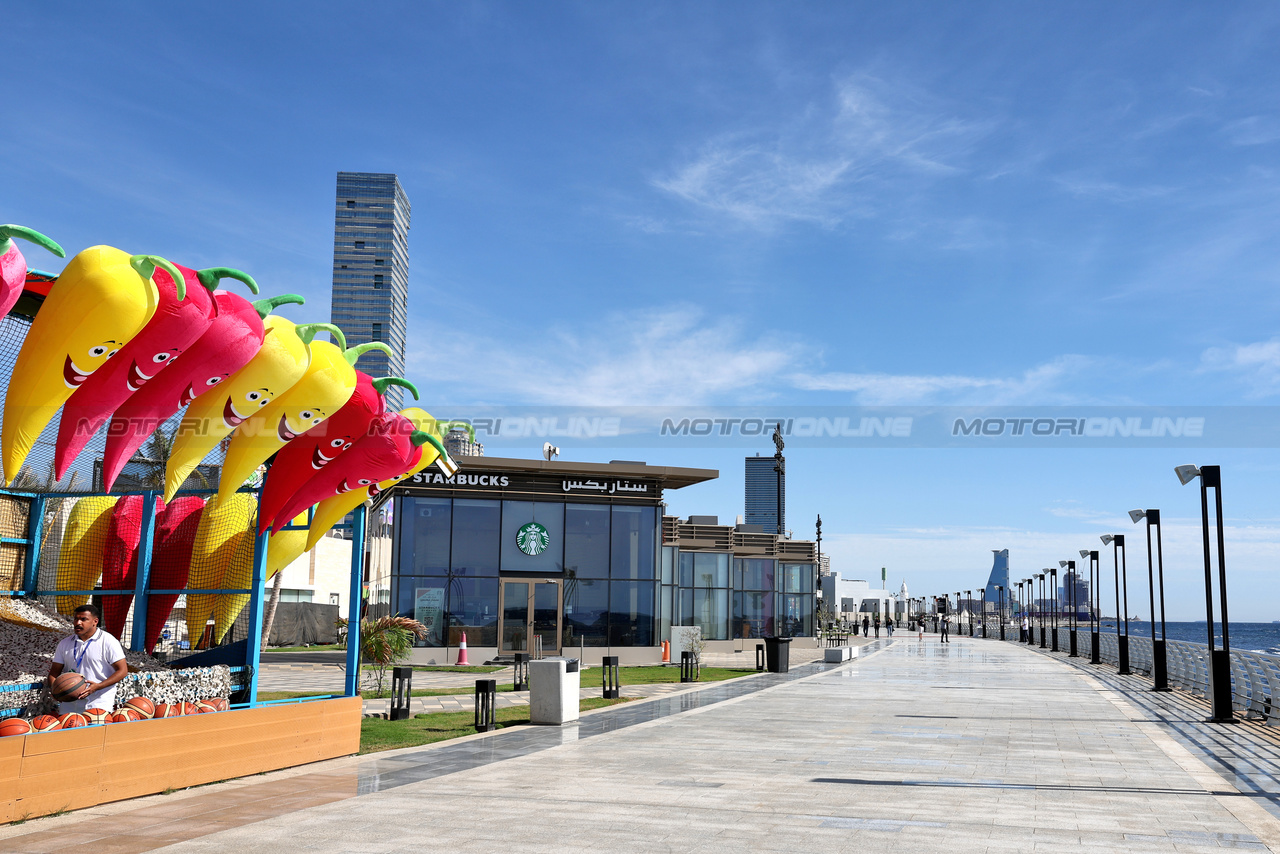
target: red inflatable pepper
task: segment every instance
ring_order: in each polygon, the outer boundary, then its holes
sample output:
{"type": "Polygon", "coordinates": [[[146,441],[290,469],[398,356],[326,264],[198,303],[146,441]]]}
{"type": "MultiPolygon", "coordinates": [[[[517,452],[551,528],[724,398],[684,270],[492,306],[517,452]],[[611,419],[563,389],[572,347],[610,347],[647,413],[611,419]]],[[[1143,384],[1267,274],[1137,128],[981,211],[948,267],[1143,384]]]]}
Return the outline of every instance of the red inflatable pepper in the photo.
{"type": "Polygon", "coordinates": [[[0,318],[6,316],[20,297],[25,287],[27,272],[26,260],[13,241],[12,237],[19,237],[41,246],[60,258],[65,258],[65,251],[55,242],[44,235],[22,226],[8,224],[0,226],[0,318]]]}
{"type": "MultiPolygon", "coordinates": [[[[143,510],[143,495],[130,495],[121,499],[114,508],[104,543],[102,585],[102,590],[131,590],[136,586],[137,558],[143,510]]],[[[107,632],[115,636],[120,637],[133,598],[132,594],[102,596],[103,626],[107,632]]],[[[157,512],[163,511],[163,501],[157,496],[157,512]]]]}
{"type": "Polygon", "coordinates": [[[356,386],[351,399],[330,418],[290,442],[278,452],[268,474],[261,498],[258,527],[259,533],[266,531],[300,488],[318,472],[350,448],[355,441],[368,432],[377,419],[386,412],[386,403],[382,396],[388,386],[393,384],[405,387],[418,399],[418,390],[406,380],[394,376],[375,380],[357,369],[356,386]]]}
{"type": "Polygon", "coordinates": [[[383,480],[394,477],[415,465],[422,455],[421,447],[429,438],[426,432],[417,430],[409,419],[398,413],[388,413],[379,417],[368,433],[360,438],[338,460],[319,471],[298,490],[273,523],[273,532],[283,528],[292,518],[323,499],[359,488],[366,488],[383,480]]]}
{"type": "Polygon", "coordinates": [[[182,359],[130,396],[116,411],[108,431],[103,463],[104,487],[108,492],[126,463],[162,423],[192,401],[247,364],[261,347],[264,336],[263,318],[275,308],[286,303],[303,304],[303,298],[295,295],[284,295],[251,303],[238,295],[217,290],[213,296],[218,313],[204,334],[189,347],[182,359]]]}
{"type": "MultiPolygon", "coordinates": [[[[157,514],[153,556],[150,571],[149,589],[162,590],[181,590],[186,587],[190,568],[193,543],[205,502],[200,496],[185,495],[176,498],[157,514]]],[[[165,624],[178,598],[178,594],[150,595],[148,601],[145,649],[152,651],[159,640],[165,624]]]]}
{"type": "Polygon", "coordinates": [[[157,309],[144,328],[99,369],[80,385],[64,405],[55,448],[55,475],[61,481],[77,456],[96,432],[126,400],[154,378],[208,330],[219,312],[213,294],[221,278],[233,278],[245,283],[256,294],[258,285],[246,273],[228,268],[211,268],[199,271],[175,265],[185,280],[176,284],[168,272],[158,268],[153,277],[159,296],[157,309]]]}

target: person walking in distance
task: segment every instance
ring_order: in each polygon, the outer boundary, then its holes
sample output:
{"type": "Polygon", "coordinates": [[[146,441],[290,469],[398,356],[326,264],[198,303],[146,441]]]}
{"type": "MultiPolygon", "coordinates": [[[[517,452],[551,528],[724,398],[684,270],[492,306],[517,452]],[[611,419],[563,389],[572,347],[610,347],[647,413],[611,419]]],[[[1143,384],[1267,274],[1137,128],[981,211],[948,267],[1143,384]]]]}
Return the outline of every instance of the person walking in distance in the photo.
{"type": "Polygon", "coordinates": [[[1025,643],[1028,641],[1029,621],[1025,613],[1022,618],[1020,630],[1020,642],[1025,643]]]}
{"type": "Polygon", "coordinates": [[[868,638],[869,634],[870,621],[868,616],[864,615],[862,622],[863,636],[868,638]]]}
{"type": "Polygon", "coordinates": [[[950,616],[946,614],[941,615],[939,627],[940,629],[940,643],[949,643],[949,630],[950,616]]]}
{"type": "Polygon", "coordinates": [[[894,629],[894,621],[891,616],[886,618],[886,626],[887,636],[891,638],[893,637],[894,629]]]}
{"type": "Polygon", "coordinates": [[[879,634],[881,625],[881,621],[878,612],[874,617],[874,636],[879,639],[879,634]]]}
{"type": "Polygon", "coordinates": [[[924,620],[922,616],[916,621],[916,626],[918,633],[918,641],[922,641],[924,632],[924,620]]]}

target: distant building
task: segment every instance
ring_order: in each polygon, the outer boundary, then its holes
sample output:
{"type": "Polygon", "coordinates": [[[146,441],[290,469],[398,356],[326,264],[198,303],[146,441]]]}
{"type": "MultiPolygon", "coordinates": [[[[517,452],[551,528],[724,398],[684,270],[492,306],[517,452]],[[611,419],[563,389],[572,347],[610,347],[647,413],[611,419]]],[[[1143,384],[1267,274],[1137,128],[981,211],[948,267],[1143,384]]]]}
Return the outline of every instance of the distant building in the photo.
{"type": "Polygon", "coordinates": [[[783,533],[780,527],[779,508],[782,512],[782,520],[785,521],[785,472],[780,475],[775,470],[775,461],[772,456],[764,457],[758,455],[745,458],[745,524],[759,525],[764,533],[776,534],[783,533]]]}
{"type": "MultiPolygon", "coordinates": [[[[393,351],[391,356],[375,351],[363,356],[356,367],[373,377],[404,376],[407,327],[408,264],[407,233],[410,227],[410,204],[395,174],[338,172],[336,189],[331,321],[344,333],[348,347],[373,341],[385,341],[393,351]]],[[[404,389],[390,385],[385,394],[390,409],[401,408],[404,389]]]]}
{"type": "Polygon", "coordinates": [[[459,428],[451,429],[444,439],[444,444],[451,457],[470,456],[484,456],[484,447],[482,443],[472,441],[470,434],[465,429],[459,428]]]}
{"type": "Polygon", "coordinates": [[[994,559],[993,566],[986,587],[986,602],[992,604],[988,607],[998,608],[1002,595],[1005,608],[1009,609],[1010,596],[1009,573],[1009,549],[993,550],[994,559]],[[996,590],[997,584],[1003,588],[1002,594],[996,590]]]}

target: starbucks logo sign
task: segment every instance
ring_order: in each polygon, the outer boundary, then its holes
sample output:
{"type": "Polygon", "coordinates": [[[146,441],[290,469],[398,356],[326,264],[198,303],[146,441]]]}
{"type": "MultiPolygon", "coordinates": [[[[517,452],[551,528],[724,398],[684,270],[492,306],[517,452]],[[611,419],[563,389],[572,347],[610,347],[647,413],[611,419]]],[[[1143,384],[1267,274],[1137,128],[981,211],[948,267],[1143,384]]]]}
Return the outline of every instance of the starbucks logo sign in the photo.
{"type": "Polygon", "coordinates": [[[545,527],[535,522],[529,522],[518,529],[516,539],[518,547],[525,555],[535,556],[543,552],[549,546],[549,532],[545,527]]]}

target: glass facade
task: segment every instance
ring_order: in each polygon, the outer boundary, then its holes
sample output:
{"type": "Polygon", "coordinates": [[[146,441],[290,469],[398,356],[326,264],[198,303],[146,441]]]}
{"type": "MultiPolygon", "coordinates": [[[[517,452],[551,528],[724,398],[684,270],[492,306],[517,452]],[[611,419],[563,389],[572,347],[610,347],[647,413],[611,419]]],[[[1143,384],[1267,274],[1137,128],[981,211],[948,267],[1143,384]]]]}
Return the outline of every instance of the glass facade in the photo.
{"type": "Polygon", "coordinates": [[[699,626],[704,640],[752,639],[770,636],[814,636],[816,565],[812,563],[779,563],[772,558],[732,557],[729,553],[682,551],[675,547],[663,546],[660,566],[661,575],[659,629],[664,639],[670,639],[670,626],[699,626]]]}
{"type": "MultiPolygon", "coordinates": [[[[500,600],[499,575],[505,585],[520,579],[559,579],[563,589],[561,646],[656,645],[658,522],[656,507],[538,501],[401,496],[397,499],[398,539],[390,584],[396,614],[418,618],[431,632],[422,646],[456,645],[465,630],[470,646],[498,646],[500,601],[512,612],[511,624],[528,608],[513,594],[500,600]],[[521,548],[517,533],[532,522],[546,529],[546,547],[534,555],[521,548]]],[[[513,628],[510,633],[515,640],[521,630],[513,628]]]]}
{"type": "MultiPolygon", "coordinates": [[[[392,357],[377,351],[362,356],[359,369],[373,376],[404,376],[407,323],[408,260],[407,239],[412,208],[395,174],[338,172],[336,192],[332,292],[332,322],[342,330],[349,347],[372,341],[386,341],[394,351],[392,357]]],[[[403,389],[393,385],[386,390],[389,408],[398,409],[402,404],[403,389]]]]}
{"type": "Polygon", "coordinates": [[[781,476],[774,470],[775,462],[773,457],[755,456],[745,458],[745,485],[744,520],[746,524],[759,525],[764,533],[779,534],[779,506],[785,522],[785,471],[781,476]],[[782,498],[779,503],[779,490],[782,498]]]}

